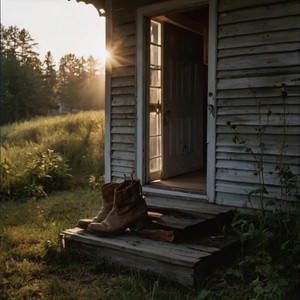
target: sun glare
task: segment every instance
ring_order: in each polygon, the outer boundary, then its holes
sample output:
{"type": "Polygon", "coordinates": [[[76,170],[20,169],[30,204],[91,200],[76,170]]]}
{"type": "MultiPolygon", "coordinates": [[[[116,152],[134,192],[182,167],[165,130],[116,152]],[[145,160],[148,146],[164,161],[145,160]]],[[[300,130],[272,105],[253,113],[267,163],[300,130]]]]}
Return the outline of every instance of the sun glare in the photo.
{"type": "Polygon", "coordinates": [[[109,59],[110,57],[110,53],[106,48],[103,54],[103,57],[105,61],[109,59]]]}

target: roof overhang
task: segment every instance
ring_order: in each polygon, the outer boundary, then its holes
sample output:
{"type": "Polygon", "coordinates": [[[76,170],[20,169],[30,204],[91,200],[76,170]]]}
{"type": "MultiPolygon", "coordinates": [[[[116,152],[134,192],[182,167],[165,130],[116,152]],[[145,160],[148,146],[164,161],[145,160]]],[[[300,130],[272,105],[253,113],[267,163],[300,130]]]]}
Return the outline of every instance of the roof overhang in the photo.
{"type": "MultiPolygon", "coordinates": [[[[76,2],[84,2],[86,4],[92,4],[97,10],[100,16],[105,16],[105,0],[76,0],[76,2]]],[[[67,0],[70,1],[72,0],[67,0]]]]}

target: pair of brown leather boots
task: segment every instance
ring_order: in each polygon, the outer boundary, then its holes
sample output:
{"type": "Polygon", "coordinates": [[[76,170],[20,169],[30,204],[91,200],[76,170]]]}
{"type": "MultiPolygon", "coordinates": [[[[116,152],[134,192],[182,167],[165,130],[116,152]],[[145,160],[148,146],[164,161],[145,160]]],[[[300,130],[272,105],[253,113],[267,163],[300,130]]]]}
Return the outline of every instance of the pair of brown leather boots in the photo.
{"type": "Polygon", "coordinates": [[[102,187],[103,200],[101,209],[96,217],[92,219],[80,219],[77,224],[78,227],[83,228],[87,228],[87,230],[100,236],[112,236],[121,234],[128,228],[132,228],[141,227],[141,223],[147,222],[147,207],[142,193],[142,189],[139,180],[125,180],[120,183],[113,182],[105,184],[102,187]]]}

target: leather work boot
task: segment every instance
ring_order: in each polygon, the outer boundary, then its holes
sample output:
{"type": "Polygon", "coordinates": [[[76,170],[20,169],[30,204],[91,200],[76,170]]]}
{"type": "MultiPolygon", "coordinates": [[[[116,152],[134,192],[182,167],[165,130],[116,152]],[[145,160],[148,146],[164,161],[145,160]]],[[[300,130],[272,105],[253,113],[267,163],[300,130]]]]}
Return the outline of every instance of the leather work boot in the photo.
{"type": "Polygon", "coordinates": [[[86,229],[90,223],[98,223],[104,220],[112,209],[113,207],[114,196],[114,192],[116,188],[118,185],[115,181],[110,183],[104,184],[102,187],[102,192],[103,198],[101,210],[99,211],[97,216],[96,216],[92,219],[80,219],[77,224],[76,226],[81,228],[86,229]]]}
{"type": "Polygon", "coordinates": [[[147,211],[147,207],[146,203],[142,194],[142,189],[139,180],[126,180],[120,184],[115,190],[113,207],[111,211],[104,221],[97,223],[92,223],[88,226],[87,230],[100,236],[114,236],[122,233],[129,227],[135,226],[138,223],[142,223],[144,219],[146,221],[148,216],[147,211]]]}

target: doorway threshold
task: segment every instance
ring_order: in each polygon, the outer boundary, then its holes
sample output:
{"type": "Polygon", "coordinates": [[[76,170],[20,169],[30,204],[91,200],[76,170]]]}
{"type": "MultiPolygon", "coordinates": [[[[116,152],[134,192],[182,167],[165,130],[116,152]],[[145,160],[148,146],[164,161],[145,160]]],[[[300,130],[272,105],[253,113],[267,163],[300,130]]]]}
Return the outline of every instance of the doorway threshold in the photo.
{"type": "Polygon", "coordinates": [[[143,192],[147,197],[147,195],[172,197],[173,198],[180,198],[188,200],[200,200],[204,202],[208,202],[208,198],[205,193],[193,190],[187,190],[172,188],[168,187],[168,188],[151,184],[152,185],[147,185],[143,186],[143,192]]]}

